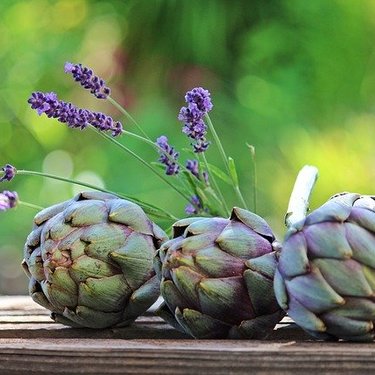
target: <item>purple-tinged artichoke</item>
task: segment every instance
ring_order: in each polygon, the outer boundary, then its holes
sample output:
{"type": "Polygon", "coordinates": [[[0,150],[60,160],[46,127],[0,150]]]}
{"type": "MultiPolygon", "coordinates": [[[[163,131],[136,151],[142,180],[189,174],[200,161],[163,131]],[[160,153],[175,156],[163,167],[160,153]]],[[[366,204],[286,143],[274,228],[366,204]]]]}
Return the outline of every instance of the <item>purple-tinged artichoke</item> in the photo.
{"type": "Polygon", "coordinates": [[[29,292],[34,301],[50,310],[55,321],[72,326],[81,326],[93,328],[117,327],[129,325],[157,299],[159,294],[159,281],[153,269],[153,259],[156,250],[166,237],[163,231],[152,222],[138,205],[109,194],[94,192],[82,192],[72,199],[45,209],[38,213],[34,219],[34,227],[25,244],[23,266],[30,279],[29,292]]]}
{"type": "Polygon", "coordinates": [[[363,196],[351,193],[344,193],[333,197],[319,208],[311,213],[303,220],[290,227],[283,244],[275,277],[275,294],[280,305],[298,325],[315,337],[328,340],[373,341],[375,332],[374,326],[375,320],[375,196],[363,196]]]}
{"type": "Polygon", "coordinates": [[[230,219],[218,218],[192,218],[180,220],[173,225],[174,239],[167,241],[160,248],[155,259],[155,269],[161,280],[161,294],[165,301],[159,312],[162,317],[174,326],[196,338],[262,338],[269,334],[282,317],[283,313],[276,301],[273,290],[273,278],[276,265],[276,256],[272,245],[274,241],[273,233],[264,219],[244,209],[234,208],[230,219]]]}

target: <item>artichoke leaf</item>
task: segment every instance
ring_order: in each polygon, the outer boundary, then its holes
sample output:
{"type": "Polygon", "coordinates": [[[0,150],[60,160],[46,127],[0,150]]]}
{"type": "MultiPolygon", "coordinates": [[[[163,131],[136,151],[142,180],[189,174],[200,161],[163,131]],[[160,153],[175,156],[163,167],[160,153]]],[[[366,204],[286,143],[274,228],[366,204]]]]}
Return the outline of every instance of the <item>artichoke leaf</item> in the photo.
{"type": "Polygon", "coordinates": [[[375,233],[375,211],[369,210],[367,209],[354,207],[348,219],[348,221],[356,223],[362,227],[365,228],[373,233],[375,233]]]}
{"type": "Polygon", "coordinates": [[[156,315],[160,317],[170,325],[174,328],[180,332],[185,333],[185,331],[181,325],[179,324],[174,315],[166,304],[165,302],[161,304],[161,306],[155,311],[156,315]]]}
{"type": "Polygon", "coordinates": [[[247,210],[238,207],[234,207],[231,214],[231,219],[236,221],[241,222],[254,231],[260,235],[267,238],[271,243],[275,239],[271,229],[266,221],[261,217],[247,210]]]}
{"type": "Polygon", "coordinates": [[[202,275],[196,272],[185,266],[181,266],[181,267],[171,270],[172,279],[177,288],[184,297],[189,304],[190,307],[199,308],[199,299],[198,295],[197,288],[202,279],[202,275]]]}
{"type": "Polygon", "coordinates": [[[277,264],[276,254],[275,252],[271,252],[262,256],[248,260],[245,263],[247,267],[251,270],[259,273],[267,277],[272,279],[274,276],[275,271],[277,264]]]}
{"type": "Polygon", "coordinates": [[[92,200],[88,201],[80,201],[70,205],[63,211],[64,222],[69,224],[74,227],[86,226],[103,223],[107,221],[108,214],[108,210],[105,202],[97,200],[92,200]]]}
{"type": "Polygon", "coordinates": [[[103,261],[109,261],[108,254],[111,252],[118,249],[124,245],[127,237],[130,232],[126,227],[122,228],[118,225],[104,223],[97,225],[92,225],[89,227],[83,229],[81,236],[81,241],[86,242],[85,252],[88,256],[99,259],[103,261]]]}
{"type": "Polygon", "coordinates": [[[208,219],[206,217],[202,217],[194,216],[195,217],[190,217],[182,219],[174,223],[172,227],[173,227],[173,238],[176,238],[182,236],[188,226],[196,221],[200,220],[204,220],[208,219]]]}
{"type": "Polygon", "coordinates": [[[80,202],[87,200],[95,200],[104,201],[114,199],[120,199],[116,195],[109,193],[97,191],[84,191],[79,193],[72,199],[75,201],[82,201],[80,202]]]}
{"type": "Polygon", "coordinates": [[[153,269],[153,259],[155,252],[151,239],[146,237],[145,235],[134,232],[133,234],[129,236],[123,247],[115,251],[111,252],[110,256],[113,261],[120,266],[127,282],[134,291],[136,289],[148,279],[153,269]]]}
{"type": "MultiPolygon", "coordinates": [[[[345,224],[345,226],[347,239],[352,249],[353,253],[353,258],[361,263],[373,268],[375,271],[375,232],[373,233],[360,226],[349,222],[345,224]]],[[[374,215],[373,213],[375,223],[375,212],[374,215]]]]}
{"type": "Polygon", "coordinates": [[[372,321],[363,321],[343,316],[338,315],[333,312],[329,312],[324,314],[320,317],[325,323],[327,327],[327,333],[340,337],[341,335],[350,336],[357,336],[369,333],[374,329],[372,321]]]}
{"type": "Polygon", "coordinates": [[[360,196],[359,194],[349,193],[342,195],[334,196],[324,204],[314,211],[307,216],[305,221],[305,225],[309,225],[326,222],[343,222],[349,217],[352,207],[354,203],[360,196]]]}
{"type": "Polygon", "coordinates": [[[34,223],[39,226],[41,225],[48,220],[52,218],[61,212],[67,207],[75,200],[72,199],[67,201],[66,201],[49,207],[44,209],[37,214],[34,218],[34,223]]]}
{"type": "Polygon", "coordinates": [[[341,316],[353,319],[365,321],[375,321],[375,302],[371,300],[366,298],[350,297],[345,297],[345,305],[341,306],[337,309],[331,310],[330,314],[334,314],[337,316],[341,316]]]}
{"type": "Polygon", "coordinates": [[[166,304],[170,310],[170,311],[174,312],[177,307],[183,309],[189,306],[188,305],[188,304],[184,297],[177,288],[171,280],[162,280],[160,286],[160,292],[164,299],[166,304]]]}
{"type": "Polygon", "coordinates": [[[153,235],[152,226],[150,221],[140,206],[131,202],[125,200],[119,199],[121,200],[111,200],[109,203],[109,220],[113,222],[118,223],[124,224],[128,226],[137,232],[149,235],[153,235]]]}
{"type": "Polygon", "coordinates": [[[232,255],[245,259],[253,258],[269,253],[273,250],[269,240],[261,236],[253,230],[240,222],[232,221],[227,225],[216,239],[216,243],[220,246],[221,249],[232,255]]]}
{"type": "Polygon", "coordinates": [[[83,306],[77,306],[75,310],[73,310],[66,308],[63,312],[63,316],[68,319],[72,321],[76,324],[81,325],[85,327],[99,329],[110,327],[115,325],[121,321],[122,316],[122,312],[105,312],[99,311],[83,306]]]}
{"type": "Polygon", "coordinates": [[[284,310],[288,310],[288,300],[289,302],[288,294],[286,288],[285,282],[283,278],[278,269],[276,269],[274,279],[274,290],[276,298],[277,301],[280,307],[284,310]]]}
{"type": "Polygon", "coordinates": [[[227,336],[231,326],[223,322],[201,313],[195,310],[186,308],[181,313],[181,309],[176,309],[175,314],[176,319],[181,326],[192,336],[196,338],[205,339],[209,339],[222,338],[227,336]]]}
{"type": "Polygon", "coordinates": [[[141,286],[131,295],[125,308],[123,312],[123,323],[120,323],[119,326],[127,325],[133,321],[139,316],[143,314],[157,299],[159,295],[160,291],[160,286],[159,281],[156,276],[154,276],[141,286]]]}
{"type": "Polygon", "coordinates": [[[295,323],[299,325],[305,329],[310,331],[325,332],[326,330],[326,326],[322,320],[315,314],[302,305],[299,301],[292,296],[290,296],[287,313],[295,322],[295,323]]]}
{"type": "Polygon", "coordinates": [[[99,278],[111,276],[118,273],[119,269],[117,269],[109,263],[102,261],[98,259],[92,258],[86,255],[84,255],[74,260],[69,270],[71,276],[77,283],[84,281],[88,278],[99,278]]]}
{"type": "Polygon", "coordinates": [[[196,264],[205,276],[212,278],[217,277],[229,277],[238,275],[242,274],[245,269],[244,261],[236,257],[231,256],[216,246],[212,246],[210,247],[201,249],[197,253],[194,258],[196,264]]]}
{"type": "Polygon", "coordinates": [[[312,266],[312,270],[309,274],[295,277],[293,279],[285,281],[286,287],[290,295],[297,296],[300,303],[304,305],[308,309],[315,313],[319,313],[336,307],[345,303],[344,299],[334,290],[324,278],[318,268],[312,266]]]}
{"type": "Polygon", "coordinates": [[[69,319],[65,317],[61,314],[60,313],[52,312],[50,316],[52,320],[56,322],[57,323],[63,324],[74,328],[80,328],[84,327],[83,325],[76,323],[69,319]]]}
{"type": "Polygon", "coordinates": [[[37,247],[30,255],[26,262],[28,271],[36,280],[41,281],[43,280],[45,276],[44,273],[42,260],[41,255],[41,249],[37,247]]]}
{"type": "Polygon", "coordinates": [[[202,313],[209,315],[216,319],[225,321],[231,323],[236,324],[241,321],[248,319],[254,316],[254,311],[250,301],[241,275],[237,277],[224,278],[220,279],[204,279],[199,283],[198,288],[199,299],[202,313]],[[242,301],[239,305],[238,301],[242,301]]]}
{"type": "Polygon", "coordinates": [[[278,306],[275,297],[273,289],[273,280],[265,277],[258,273],[251,270],[246,270],[243,275],[246,283],[248,294],[254,310],[256,316],[266,314],[272,310],[276,310],[278,306]]]}
{"type": "Polygon", "coordinates": [[[184,237],[195,236],[197,235],[210,233],[213,238],[217,237],[221,232],[228,224],[229,220],[222,218],[206,218],[202,220],[196,220],[190,223],[190,224],[186,229],[184,233],[184,237]]]}
{"type": "Polygon", "coordinates": [[[282,246],[282,248],[279,259],[279,263],[278,268],[280,273],[285,277],[289,278],[305,274],[310,271],[310,267],[309,260],[307,254],[307,246],[305,238],[302,232],[297,232],[286,240],[282,246]]]}
{"type": "Polygon", "coordinates": [[[267,337],[272,331],[276,324],[279,323],[285,314],[279,310],[271,314],[267,314],[258,316],[250,320],[243,321],[239,326],[239,330],[242,331],[242,336],[246,338],[253,339],[263,339],[267,337]]]}
{"type": "Polygon", "coordinates": [[[40,245],[40,238],[43,227],[44,226],[38,226],[34,228],[33,228],[32,232],[28,235],[26,241],[24,249],[24,257],[26,258],[29,253],[31,248],[32,250],[40,245]]]}
{"type": "Polygon", "coordinates": [[[62,285],[51,283],[46,280],[40,283],[40,284],[44,294],[50,303],[53,307],[52,311],[56,311],[61,312],[67,307],[72,307],[76,306],[77,302],[77,294],[72,294],[62,285]]]}
{"type": "Polygon", "coordinates": [[[354,260],[348,260],[344,261],[335,259],[314,259],[312,262],[320,271],[324,278],[328,283],[338,294],[346,296],[367,297],[373,296],[374,293],[367,280],[363,272],[363,268],[359,263],[354,260]]]}
{"type": "Polygon", "coordinates": [[[29,281],[28,290],[30,295],[35,302],[49,310],[53,310],[53,306],[51,304],[48,300],[43,292],[40,284],[35,278],[31,277],[29,281]]]}
{"type": "Polygon", "coordinates": [[[78,295],[78,305],[84,306],[105,312],[110,312],[121,311],[126,301],[131,295],[132,291],[127,284],[123,275],[121,274],[115,275],[98,279],[94,278],[88,278],[86,281],[79,284],[78,295]]]}
{"type": "Polygon", "coordinates": [[[347,259],[353,257],[352,249],[346,238],[345,224],[341,223],[335,223],[327,222],[319,224],[305,227],[303,231],[307,242],[308,254],[314,257],[318,257],[342,259],[347,259]]]}

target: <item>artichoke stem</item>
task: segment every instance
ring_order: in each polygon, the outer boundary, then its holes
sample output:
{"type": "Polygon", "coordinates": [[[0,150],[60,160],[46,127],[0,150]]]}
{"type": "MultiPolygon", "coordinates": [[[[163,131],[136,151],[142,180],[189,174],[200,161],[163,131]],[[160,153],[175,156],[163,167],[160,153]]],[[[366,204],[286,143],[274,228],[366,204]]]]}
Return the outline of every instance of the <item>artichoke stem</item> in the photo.
{"type": "Polygon", "coordinates": [[[298,227],[299,222],[303,224],[307,212],[309,207],[309,201],[311,193],[316,182],[318,177],[318,169],[314,166],[305,165],[300,171],[297,177],[291,194],[287,211],[285,218],[285,223],[288,228],[294,227],[298,227]]]}

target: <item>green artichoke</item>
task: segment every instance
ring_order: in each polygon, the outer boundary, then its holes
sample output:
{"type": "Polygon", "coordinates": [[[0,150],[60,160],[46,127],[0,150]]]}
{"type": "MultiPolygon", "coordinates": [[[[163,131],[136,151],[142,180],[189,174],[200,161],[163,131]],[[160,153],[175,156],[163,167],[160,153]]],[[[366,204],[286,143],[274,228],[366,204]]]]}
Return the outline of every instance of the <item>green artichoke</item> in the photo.
{"type": "Polygon", "coordinates": [[[315,337],[329,340],[372,341],[374,337],[375,307],[375,197],[349,193],[345,193],[336,196],[289,229],[283,244],[275,277],[275,294],[280,305],[298,325],[315,337]]]}
{"type": "Polygon", "coordinates": [[[234,208],[230,219],[218,218],[189,218],[178,221],[173,226],[174,238],[164,243],[159,250],[155,259],[155,269],[161,280],[161,294],[165,301],[159,312],[162,317],[177,328],[196,338],[262,338],[272,331],[275,325],[282,318],[283,313],[276,301],[273,290],[273,278],[276,265],[276,257],[273,249],[274,235],[264,219],[244,209],[234,208]]]}
{"type": "Polygon", "coordinates": [[[159,294],[159,282],[153,269],[153,258],[160,243],[167,239],[165,233],[149,219],[138,205],[109,194],[94,192],[82,192],[72,199],[45,209],[38,213],[34,219],[34,226],[25,244],[23,266],[30,279],[29,292],[34,301],[52,311],[52,317],[55,321],[72,326],[81,326],[93,328],[117,327],[129,325],[157,299],[159,294]]]}

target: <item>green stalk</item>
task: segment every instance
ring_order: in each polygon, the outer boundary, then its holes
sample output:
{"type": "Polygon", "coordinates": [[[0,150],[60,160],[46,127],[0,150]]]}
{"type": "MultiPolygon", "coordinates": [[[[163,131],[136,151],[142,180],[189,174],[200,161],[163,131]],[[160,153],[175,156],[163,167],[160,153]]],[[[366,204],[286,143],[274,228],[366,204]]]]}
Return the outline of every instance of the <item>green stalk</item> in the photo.
{"type": "Polygon", "coordinates": [[[253,212],[256,213],[257,211],[257,173],[255,155],[255,149],[254,145],[246,144],[250,151],[252,164],[252,176],[251,180],[253,196],[253,212]]]}
{"type": "Polygon", "coordinates": [[[146,139],[150,140],[150,139],[146,133],[138,123],[123,106],[122,106],[116,101],[111,97],[109,95],[107,98],[109,102],[113,105],[130,121],[131,121],[144,136],[146,139]]]}
{"type": "MultiPolygon", "coordinates": [[[[166,155],[169,160],[178,164],[181,169],[189,173],[191,172],[187,170],[186,166],[176,161],[172,156],[167,153],[159,146],[154,142],[141,136],[128,131],[123,131],[123,134],[127,135],[146,143],[146,144],[150,145],[156,149],[157,151],[161,152],[165,155],[166,155]]],[[[225,199],[217,183],[213,173],[210,173],[211,179],[218,194],[222,203],[222,205],[226,213],[229,214],[229,210],[226,204],[225,199]]],[[[207,171],[210,172],[210,168],[203,152],[203,160],[207,171]]]]}
{"type": "Polygon", "coordinates": [[[20,205],[30,208],[40,211],[44,209],[45,208],[31,203],[30,203],[18,200],[17,205],[20,205]]]}
{"type": "Polygon", "coordinates": [[[137,134],[124,130],[122,134],[132,137],[151,146],[158,151],[162,153],[171,161],[175,163],[183,170],[189,173],[191,172],[187,170],[187,169],[185,165],[175,160],[172,156],[167,153],[159,146],[156,143],[149,139],[143,137],[137,134]]]}
{"type": "Polygon", "coordinates": [[[162,175],[150,164],[145,160],[128,148],[116,140],[112,137],[95,129],[100,135],[109,140],[117,146],[135,158],[148,168],[162,180],[167,184],[181,196],[188,201],[190,201],[190,198],[183,193],[166,178],[162,175]]]}
{"type": "Polygon", "coordinates": [[[219,152],[223,160],[225,166],[230,177],[231,177],[234,190],[238,198],[242,204],[245,209],[247,209],[247,205],[238,185],[234,180],[232,174],[231,172],[230,174],[230,169],[227,156],[224,149],[219,137],[211,120],[208,114],[206,114],[205,117],[207,121],[208,126],[213,136],[215,142],[219,150],[219,152]]]}
{"type": "Polygon", "coordinates": [[[228,158],[223,147],[219,137],[210,118],[208,114],[206,114],[205,117],[207,121],[209,128],[212,134],[216,144],[218,148],[224,164],[229,174],[230,174],[229,171],[228,158]]]}
{"type": "Polygon", "coordinates": [[[228,216],[230,215],[230,210],[229,210],[224,197],[218,185],[215,177],[213,173],[210,172],[209,164],[208,163],[204,152],[201,152],[204,165],[207,171],[208,171],[210,175],[210,179],[212,180],[214,187],[217,192],[222,203],[222,205],[225,211],[228,216]]]}
{"type": "MultiPolygon", "coordinates": [[[[169,218],[173,220],[179,220],[174,215],[162,209],[153,206],[143,202],[137,200],[124,194],[111,191],[91,184],[66,178],[56,175],[41,172],[25,170],[21,170],[17,169],[17,175],[27,175],[44,177],[77,185],[81,186],[106,193],[112,194],[124,199],[126,199],[143,207],[148,208],[155,211],[159,211],[165,215],[169,218]]],[[[39,206],[34,206],[37,207],[39,206]]]]}
{"type": "MultiPolygon", "coordinates": [[[[162,153],[171,161],[175,163],[183,170],[190,173],[186,168],[186,166],[175,160],[172,156],[165,152],[162,148],[149,138],[142,128],[133,117],[128,113],[124,107],[123,107],[116,101],[111,97],[106,98],[123,114],[134,124],[143,135],[143,136],[134,133],[126,130],[123,130],[122,134],[132,137],[145,143],[150,145],[158,151],[162,153]]],[[[225,210],[228,211],[226,207],[224,199],[216,184],[217,189],[221,195],[221,199],[224,203],[225,210]]],[[[173,187],[181,196],[182,194],[186,200],[186,196],[179,191],[176,187],[173,187]]],[[[132,156],[134,156],[140,161],[144,164],[141,160],[136,154],[131,152],[132,156]]],[[[149,168],[151,166],[146,162],[149,168]]],[[[164,179],[165,183],[167,181],[164,179]]],[[[168,185],[172,186],[171,184],[168,185]]]]}

